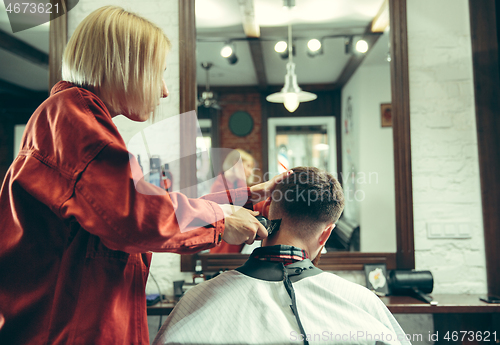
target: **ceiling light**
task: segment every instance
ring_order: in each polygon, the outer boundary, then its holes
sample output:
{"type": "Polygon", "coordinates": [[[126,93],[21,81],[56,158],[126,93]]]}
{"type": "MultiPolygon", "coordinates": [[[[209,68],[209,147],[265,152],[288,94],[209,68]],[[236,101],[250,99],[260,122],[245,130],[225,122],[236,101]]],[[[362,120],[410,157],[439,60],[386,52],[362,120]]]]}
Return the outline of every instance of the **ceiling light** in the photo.
{"type": "Polygon", "coordinates": [[[323,53],[322,45],[320,41],[317,39],[312,39],[308,41],[307,45],[308,49],[307,54],[312,57],[319,55],[323,53]]]}
{"type": "Polygon", "coordinates": [[[223,47],[221,51],[221,56],[225,58],[227,58],[233,54],[233,51],[231,46],[227,45],[223,47]]]}
{"type": "MultiPolygon", "coordinates": [[[[288,44],[284,41],[281,41],[277,42],[274,49],[279,54],[282,59],[288,59],[289,53],[288,48],[288,44]]],[[[295,44],[292,44],[292,49],[294,57],[296,53],[295,47],[295,44]]]]}
{"type": "Polygon", "coordinates": [[[294,92],[289,92],[284,94],[284,98],[283,102],[286,109],[290,112],[294,112],[298,107],[300,103],[299,99],[298,98],[298,94],[294,92]]]}
{"type": "Polygon", "coordinates": [[[238,60],[238,59],[234,51],[234,46],[230,43],[226,43],[228,44],[225,44],[220,53],[222,57],[226,58],[231,65],[236,63],[238,60]]]}
{"type": "Polygon", "coordinates": [[[285,82],[284,86],[280,92],[274,93],[266,97],[267,101],[275,103],[283,103],[286,109],[290,112],[294,112],[298,107],[301,102],[311,101],[317,98],[317,95],[308,92],[302,91],[297,82],[297,77],[295,73],[295,64],[293,63],[292,42],[292,35],[291,24],[289,24],[288,31],[289,35],[288,44],[289,61],[287,64],[287,73],[285,77],[285,82]]]}
{"type": "Polygon", "coordinates": [[[356,43],[355,47],[357,51],[361,53],[365,53],[367,52],[369,47],[367,42],[364,40],[360,40],[356,43]]]}
{"type": "Polygon", "coordinates": [[[320,41],[316,39],[312,39],[308,41],[307,46],[312,52],[315,52],[321,49],[321,45],[322,46],[320,41]]]}
{"type": "Polygon", "coordinates": [[[284,41],[280,41],[275,44],[274,49],[277,53],[284,53],[287,49],[287,43],[284,41]]]}

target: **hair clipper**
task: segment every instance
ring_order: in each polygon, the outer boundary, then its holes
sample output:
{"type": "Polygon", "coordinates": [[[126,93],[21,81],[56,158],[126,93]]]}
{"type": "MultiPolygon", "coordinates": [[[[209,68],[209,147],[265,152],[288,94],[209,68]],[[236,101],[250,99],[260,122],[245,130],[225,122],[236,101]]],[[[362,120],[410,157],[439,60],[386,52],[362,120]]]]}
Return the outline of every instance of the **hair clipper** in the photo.
{"type": "Polygon", "coordinates": [[[257,220],[266,228],[268,232],[268,236],[269,236],[278,231],[279,228],[281,223],[281,219],[274,220],[270,220],[262,216],[256,216],[257,220]]]}

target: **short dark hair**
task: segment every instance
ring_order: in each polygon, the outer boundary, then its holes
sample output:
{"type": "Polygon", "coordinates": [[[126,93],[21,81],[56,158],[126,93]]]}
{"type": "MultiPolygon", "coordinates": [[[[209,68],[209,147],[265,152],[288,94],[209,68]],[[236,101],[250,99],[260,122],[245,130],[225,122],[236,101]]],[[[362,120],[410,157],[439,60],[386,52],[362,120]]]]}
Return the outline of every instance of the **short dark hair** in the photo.
{"type": "Polygon", "coordinates": [[[344,207],[344,197],[341,185],[334,176],[327,172],[314,167],[297,167],[292,169],[294,173],[289,176],[281,182],[277,184],[272,196],[273,205],[279,215],[298,220],[307,220],[311,223],[323,222],[321,223],[335,222],[339,219],[344,207]]]}

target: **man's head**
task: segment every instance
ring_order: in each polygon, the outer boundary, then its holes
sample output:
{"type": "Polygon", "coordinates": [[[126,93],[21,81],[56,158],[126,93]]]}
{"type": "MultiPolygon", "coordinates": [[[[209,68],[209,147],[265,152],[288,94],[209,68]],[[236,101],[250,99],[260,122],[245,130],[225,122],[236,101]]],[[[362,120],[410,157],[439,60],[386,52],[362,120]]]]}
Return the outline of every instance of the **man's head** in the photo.
{"type": "Polygon", "coordinates": [[[335,223],[339,219],[344,207],[344,196],[339,182],[330,174],[313,167],[298,167],[292,169],[294,173],[277,185],[273,193],[269,214],[270,219],[282,219],[280,229],[276,234],[271,235],[269,239],[264,240],[263,245],[287,244],[298,246],[307,251],[310,258],[314,260],[330,235],[335,223]]]}

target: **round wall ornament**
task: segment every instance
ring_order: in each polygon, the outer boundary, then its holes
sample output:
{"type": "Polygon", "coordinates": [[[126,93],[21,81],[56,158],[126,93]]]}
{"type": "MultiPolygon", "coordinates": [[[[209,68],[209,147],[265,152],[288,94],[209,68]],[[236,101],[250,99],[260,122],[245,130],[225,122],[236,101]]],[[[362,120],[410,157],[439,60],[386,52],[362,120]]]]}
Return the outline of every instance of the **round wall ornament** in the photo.
{"type": "Polygon", "coordinates": [[[229,129],[234,135],[242,137],[246,136],[251,133],[253,129],[254,123],[253,119],[249,113],[244,111],[237,111],[231,115],[229,119],[229,129]]]}

